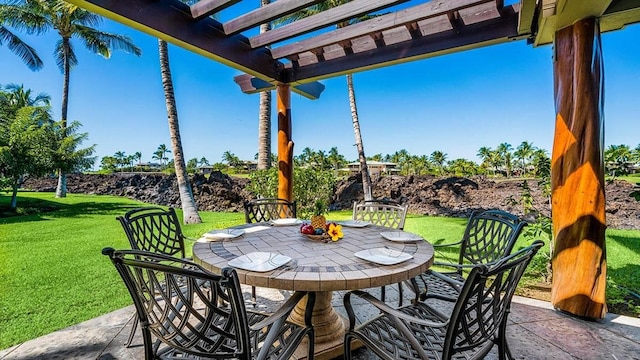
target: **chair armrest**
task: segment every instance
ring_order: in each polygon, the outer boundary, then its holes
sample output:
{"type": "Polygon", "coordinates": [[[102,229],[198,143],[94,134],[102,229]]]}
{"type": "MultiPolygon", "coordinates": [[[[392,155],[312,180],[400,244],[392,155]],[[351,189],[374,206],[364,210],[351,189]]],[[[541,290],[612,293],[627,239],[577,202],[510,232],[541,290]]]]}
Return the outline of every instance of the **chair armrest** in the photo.
{"type": "Polygon", "coordinates": [[[462,240],[460,240],[454,243],[442,244],[432,244],[432,245],[434,248],[449,247],[457,245],[460,245],[462,242],[462,240]]]}
{"type": "Polygon", "coordinates": [[[359,290],[355,290],[346,293],[344,297],[344,302],[345,308],[348,314],[350,324],[349,329],[351,332],[354,328],[355,322],[355,314],[351,305],[351,295],[355,295],[361,298],[377,308],[382,312],[390,316],[398,319],[402,319],[411,323],[418,324],[430,327],[442,327],[447,326],[449,320],[442,322],[433,322],[415,318],[393,308],[364,291],[359,290]]]}
{"type": "MultiPolygon", "coordinates": [[[[305,295],[310,294],[307,292],[301,292],[297,291],[275,312],[263,320],[257,323],[250,327],[251,330],[256,331],[267,326],[271,325],[277,321],[281,319],[285,320],[298,303],[305,295]]],[[[309,318],[308,323],[305,315],[305,322],[307,326],[311,326],[311,322],[309,318]]],[[[311,308],[314,304],[310,301],[311,308]]],[[[309,308],[309,302],[308,305],[309,308]]]]}
{"type": "Polygon", "coordinates": [[[463,287],[464,283],[464,282],[459,281],[439,272],[432,270],[430,270],[430,274],[447,283],[458,290],[458,291],[463,287]]]}

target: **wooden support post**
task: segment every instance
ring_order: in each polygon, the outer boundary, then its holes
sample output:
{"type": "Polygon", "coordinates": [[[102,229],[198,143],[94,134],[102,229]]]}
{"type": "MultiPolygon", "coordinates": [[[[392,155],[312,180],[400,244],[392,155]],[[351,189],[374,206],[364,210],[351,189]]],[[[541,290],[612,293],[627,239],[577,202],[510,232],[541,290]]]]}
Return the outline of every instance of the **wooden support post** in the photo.
{"type": "Polygon", "coordinates": [[[604,163],[603,158],[604,139],[603,100],[604,77],[599,26],[597,19],[590,18],[581,20],[556,32],[554,68],[556,120],[555,135],[552,154],[552,214],[555,243],[552,265],[553,272],[552,303],[556,308],[578,316],[596,319],[606,316],[605,286],[606,280],[604,163]]]}
{"type": "Polygon", "coordinates": [[[278,121],[278,166],[279,170],[278,185],[278,197],[293,201],[293,150],[294,144],[291,138],[292,129],[291,118],[290,99],[291,91],[289,85],[285,84],[280,84],[276,87],[277,99],[278,121]]]}

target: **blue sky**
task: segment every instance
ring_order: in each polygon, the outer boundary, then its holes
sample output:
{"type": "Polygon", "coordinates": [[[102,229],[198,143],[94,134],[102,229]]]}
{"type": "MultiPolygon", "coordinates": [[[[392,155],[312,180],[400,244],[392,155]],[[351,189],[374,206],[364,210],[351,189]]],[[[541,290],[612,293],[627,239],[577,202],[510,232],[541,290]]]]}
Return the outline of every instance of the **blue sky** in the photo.
{"type": "MultiPolygon", "coordinates": [[[[389,154],[404,148],[412,155],[428,155],[437,149],[447,153],[448,159],[465,158],[477,161],[476,152],[482,146],[495,147],[504,141],[515,147],[524,140],[551,151],[555,115],[554,108],[551,46],[535,48],[518,41],[356,74],[354,80],[359,114],[366,155],[389,154]]],[[[107,20],[100,29],[130,36],[143,52],[141,58],[116,51],[109,61],[90,53],[76,43],[79,64],[71,73],[69,119],[83,123],[81,131],[90,134],[86,145],[96,144],[97,168],[101,157],[124,151],[127,155],[140,151],[147,162],[160,144],[170,145],[158,60],[157,39],[107,20]]],[[[244,95],[233,81],[239,71],[174,46],[169,47],[184,151],[187,159],[206,157],[211,163],[221,161],[223,152],[229,151],[244,159],[253,159],[257,151],[258,95],[244,95]]],[[[623,30],[602,34],[605,71],[605,145],[626,143],[634,147],[640,143],[640,25],[632,25],[623,30]]],[[[305,147],[327,151],[335,145],[348,160],[357,159],[345,79],[341,77],[322,81],[326,88],[320,99],[312,101],[292,93],[292,105],[294,153],[299,154],[305,147]]],[[[57,33],[51,32],[45,36],[23,38],[36,48],[45,62],[45,68],[33,73],[5,47],[0,47],[0,84],[19,83],[35,91],[51,94],[54,114],[59,119],[62,76],[55,64],[52,53],[57,33]]],[[[273,153],[276,152],[275,105],[274,101],[273,153]]]]}

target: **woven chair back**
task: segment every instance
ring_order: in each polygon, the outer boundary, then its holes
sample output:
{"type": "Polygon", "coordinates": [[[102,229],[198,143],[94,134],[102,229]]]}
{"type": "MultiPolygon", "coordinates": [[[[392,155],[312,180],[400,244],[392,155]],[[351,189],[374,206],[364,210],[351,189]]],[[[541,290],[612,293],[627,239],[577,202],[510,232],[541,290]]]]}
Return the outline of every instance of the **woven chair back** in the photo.
{"type": "Polygon", "coordinates": [[[145,207],[134,209],[129,211],[123,216],[117,217],[121,224],[129,240],[132,249],[141,250],[185,258],[184,236],[182,232],[178,218],[173,207],[167,210],[157,207],[145,207]]]}
{"type": "Polygon", "coordinates": [[[362,202],[354,202],[352,220],[366,221],[376,225],[403,230],[405,222],[408,206],[386,202],[387,201],[366,201],[362,202]]]}
{"type": "Polygon", "coordinates": [[[511,253],[517,239],[526,223],[519,220],[517,216],[498,210],[490,210],[472,214],[466,227],[461,246],[460,251],[459,263],[479,264],[493,262],[511,253]]]}
{"type": "Polygon", "coordinates": [[[261,198],[259,199],[255,199],[244,203],[245,215],[246,223],[252,223],[265,222],[276,219],[285,218],[296,218],[297,216],[296,201],[291,202],[285,199],[277,198],[261,198]]]}

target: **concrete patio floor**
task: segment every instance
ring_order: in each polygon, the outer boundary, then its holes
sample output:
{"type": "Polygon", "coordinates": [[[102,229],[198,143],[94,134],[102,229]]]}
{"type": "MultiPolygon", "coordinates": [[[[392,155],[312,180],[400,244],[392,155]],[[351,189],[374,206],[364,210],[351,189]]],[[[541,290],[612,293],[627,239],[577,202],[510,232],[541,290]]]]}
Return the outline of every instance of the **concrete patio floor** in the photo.
{"type": "MultiPolygon", "coordinates": [[[[553,310],[549,303],[516,296],[513,301],[508,328],[509,343],[513,354],[517,359],[611,359],[615,360],[630,359],[640,359],[640,319],[610,314],[603,321],[595,322],[583,321],[553,310]]],[[[141,336],[139,332],[131,347],[127,348],[123,345],[128,337],[132,323],[133,305],[113,312],[0,351],[0,360],[53,359],[80,359],[123,360],[144,358],[141,336]]],[[[286,294],[280,291],[268,289],[258,289],[259,302],[264,309],[276,306],[285,298],[286,294]]],[[[376,359],[376,357],[365,349],[359,349],[354,352],[354,358],[358,360],[376,359]]],[[[334,294],[333,303],[339,313],[345,314],[342,304],[342,291],[334,294]]],[[[387,301],[392,304],[397,303],[397,287],[388,286],[387,291],[387,301]]],[[[373,310],[363,306],[359,311],[358,316],[363,318],[371,315],[373,310]]],[[[495,348],[486,359],[498,359],[495,348]]],[[[373,293],[379,293],[379,288],[367,290],[373,293]]]]}

